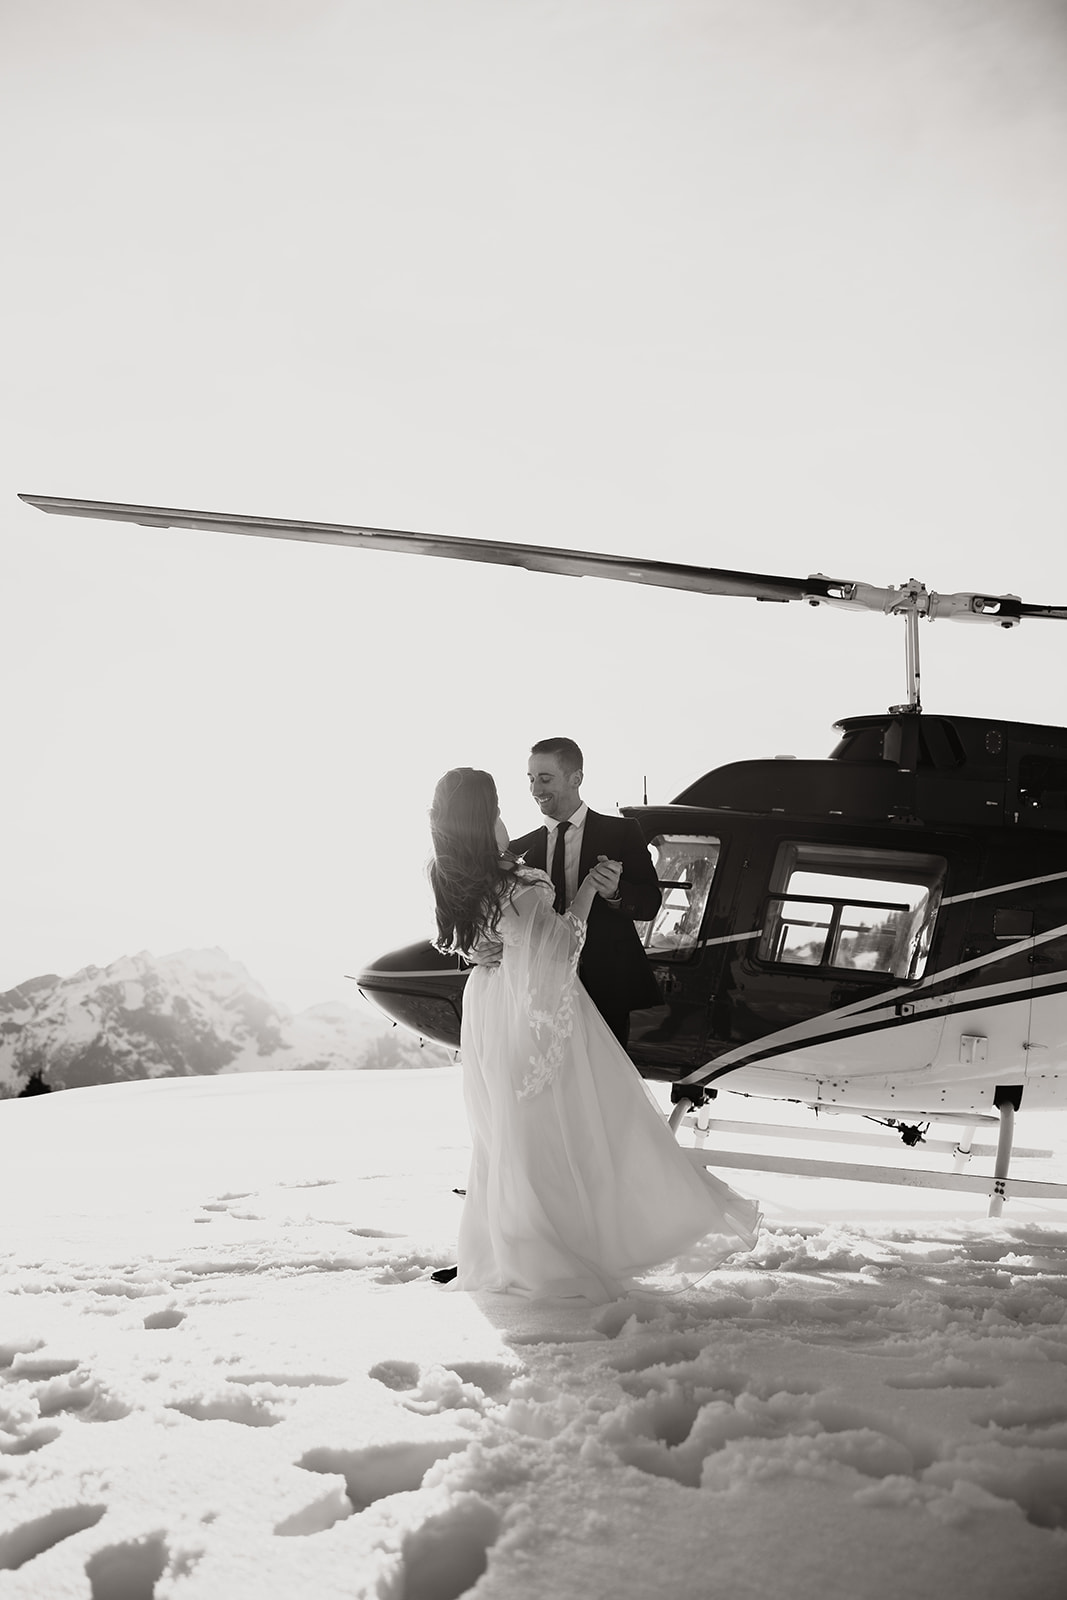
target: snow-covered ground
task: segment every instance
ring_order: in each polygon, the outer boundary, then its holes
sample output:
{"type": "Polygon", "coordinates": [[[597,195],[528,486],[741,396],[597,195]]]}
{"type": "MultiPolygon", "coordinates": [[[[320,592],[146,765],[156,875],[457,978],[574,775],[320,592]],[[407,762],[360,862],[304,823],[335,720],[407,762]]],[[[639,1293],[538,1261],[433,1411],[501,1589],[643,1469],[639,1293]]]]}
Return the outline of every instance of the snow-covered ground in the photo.
{"type": "MultiPolygon", "coordinates": [[[[750,1174],[726,1175],[764,1200],[767,1224],[756,1251],[695,1282],[699,1258],[659,1273],[649,1292],[605,1307],[548,1306],[436,1287],[427,1272],[452,1257],[467,1150],[457,1068],[404,1073],[265,1074],[136,1082],[0,1103],[0,1596],[37,1600],[416,1600],[669,1597],[674,1600],[1062,1599],[1067,1590],[1067,1211],[1018,1201],[992,1222],[982,1199],[750,1174]]],[[[1058,1150],[1034,1175],[1067,1177],[1067,1118],[1019,1116],[1018,1142],[1058,1150]]]]}

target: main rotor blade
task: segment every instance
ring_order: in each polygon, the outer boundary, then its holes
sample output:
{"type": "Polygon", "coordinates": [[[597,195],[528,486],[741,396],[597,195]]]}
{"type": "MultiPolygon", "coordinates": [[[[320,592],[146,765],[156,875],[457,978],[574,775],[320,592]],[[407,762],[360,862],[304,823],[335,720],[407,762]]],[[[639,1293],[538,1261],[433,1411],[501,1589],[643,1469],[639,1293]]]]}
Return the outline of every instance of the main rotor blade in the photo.
{"type": "Polygon", "coordinates": [[[1028,619],[1033,618],[1046,618],[1058,620],[1067,620],[1067,606],[1058,606],[1030,604],[1019,601],[1017,604],[1019,617],[1028,619]]]}
{"type": "Polygon", "coordinates": [[[21,494],[18,498],[48,513],[165,527],[169,526],[338,545],[518,567],[532,571],[579,577],[591,577],[780,603],[801,600],[846,608],[900,615],[910,611],[926,617],[982,621],[1010,627],[1027,618],[1067,619],[1067,607],[1026,604],[1016,596],[969,593],[938,595],[912,580],[899,588],[874,586],[817,574],[803,578],[764,574],[525,544],[350,525],[21,494]]]}
{"type": "Polygon", "coordinates": [[[851,586],[822,577],[802,579],[695,566],[525,544],[391,530],[371,527],[186,510],[21,494],[18,498],[48,513],[126,522],[155,527],[180,527],[415,554],[519,567],[532,571],[633,582],[720,595],[733,595],[777,602],[834,598],[851,586]]]}

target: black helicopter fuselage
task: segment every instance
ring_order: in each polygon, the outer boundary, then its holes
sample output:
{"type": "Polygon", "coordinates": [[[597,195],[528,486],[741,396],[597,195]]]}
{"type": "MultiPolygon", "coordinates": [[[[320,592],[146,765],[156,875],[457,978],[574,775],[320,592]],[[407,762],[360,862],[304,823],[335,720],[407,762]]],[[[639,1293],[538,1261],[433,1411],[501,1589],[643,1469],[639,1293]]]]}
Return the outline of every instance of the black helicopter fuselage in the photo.
{"type": "MultiPolygon", "coordinates": [[[[641,931],[663,995],[662,1006],[633,1013],[629,1054],[644,1076],[840,1107],[910,1114],[989,1111],[1004,1095],[1029,1108],[1067,1101],[1067,729],[905,712],[842,720],[840,741],[829,759],[744,761],[707,772],[668,805],[622,808],[640,824],[659,867],[664,907],[641,931]]],[[[359,975],[360,990],[397,1020],[448,1046],[458,1046],[465,969],[424,942],[381,958],[359,975]]]]}

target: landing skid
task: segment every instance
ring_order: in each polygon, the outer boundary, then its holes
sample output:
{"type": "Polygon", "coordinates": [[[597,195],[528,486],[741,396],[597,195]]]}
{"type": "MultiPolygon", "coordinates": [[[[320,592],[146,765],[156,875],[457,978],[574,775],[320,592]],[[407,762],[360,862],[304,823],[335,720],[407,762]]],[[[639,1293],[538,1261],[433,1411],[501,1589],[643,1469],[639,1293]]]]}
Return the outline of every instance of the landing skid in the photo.
{"type": "MultiPolygon", "coordinates": [[[[1001,1216],[1006,1199],[1019,1198],[1067,1201],[1067,1184],[1008,1177],[1013,1150],[1015,1107],[1009,1100],[998,1107],[998,1115],[956,1119],[965,1125],[958,1144],[945,1140],[922,1141],[927,1149],[952,1153],[956,1170],[948,1172],[751,1153],[734,1149],[708,1148],[704,1142],[710,1133],[764,1137],[811,1139],[869,1145],[899,1144],[899,1134],[853,1133],[713,1118],[706,1104],[695,1106],[688,1099],[680,1099],[671,1112],[670,1125],[676,1132],[684,1120],[693,1120],[698,1145],[683,1149],[695,1166],[780,1172],[784,1174],[984,1194],[989,1195],[989,1217],[1001,1216]],[[993,1175],[985,1176],[962,1171],[971,1155],[995,1155],[993,1175]],[[970,1142],[978,1122],[998,1126],[998,1145],[974,1145],[970,1142]]],[[[1013,1153],[1020,1158],[1048,1158],[1052,1151],[1021,1148],[1013,1153]]]]}

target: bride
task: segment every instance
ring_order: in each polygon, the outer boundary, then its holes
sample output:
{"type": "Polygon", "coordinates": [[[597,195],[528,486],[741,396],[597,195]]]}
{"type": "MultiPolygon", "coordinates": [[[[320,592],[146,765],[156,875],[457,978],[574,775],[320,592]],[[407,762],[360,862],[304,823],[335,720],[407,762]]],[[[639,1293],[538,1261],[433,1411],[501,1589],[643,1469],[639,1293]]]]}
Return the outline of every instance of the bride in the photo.
{"type": "Polygon", "coordinates": [[[506,1291],[538,1298],[578,1297],[603,1303],[633,1288],[632,1277],[700,1241],[703,1268],[753,1246],[759,1226],[758,1206],[688,1161],[637,1071],[582,987],[576,973],[599,868],[588,873],[568,911],[556,914],[549,876],[509,856],[493,778],[474,768],[456,768],[437,783],[430,815],[434,856],[430,868],[440,950],[460,953],[473,967],[464,992],[461,1039],[465,1099],[472,1141],[472,1157],[458,1246],[458,1285],[461,1289],[506,1291]]]}

